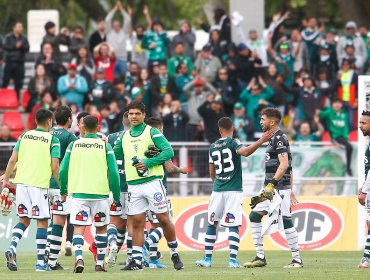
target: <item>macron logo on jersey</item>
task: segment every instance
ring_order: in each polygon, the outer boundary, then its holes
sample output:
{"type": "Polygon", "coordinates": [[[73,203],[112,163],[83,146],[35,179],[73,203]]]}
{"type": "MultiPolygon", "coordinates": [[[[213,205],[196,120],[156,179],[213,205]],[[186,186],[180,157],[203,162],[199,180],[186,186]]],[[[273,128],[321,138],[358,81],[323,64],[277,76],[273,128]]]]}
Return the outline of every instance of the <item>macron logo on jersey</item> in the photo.
{"type": "Polygon", "coordinates": [[[100,144],[96,143],[91,144],[83,143],[78,143],[74,146],[77,148],[91,148],[100,149],[104,149],[104,146],[100,144]]]}
{"type": "Polygon", "coordinates": [[[46,138],[42,136],[36,136],[28,134],[27,134],[22,138],[27,139],[33,140],[35,141],[39,141],[47,143],[49,143],[49,139],[46,138]]]}

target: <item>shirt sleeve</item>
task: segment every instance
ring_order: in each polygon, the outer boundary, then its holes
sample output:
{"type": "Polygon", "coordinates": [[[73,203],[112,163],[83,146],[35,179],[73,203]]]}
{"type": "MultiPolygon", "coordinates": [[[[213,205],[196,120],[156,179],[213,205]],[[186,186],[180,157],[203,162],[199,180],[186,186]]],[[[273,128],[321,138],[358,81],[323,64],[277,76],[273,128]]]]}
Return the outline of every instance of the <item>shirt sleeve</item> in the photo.
{"type": "Polygon", "coordinates": [[[173,149],[168,141],[165,137],[158,129],[152,127],[151,132],[152,139],[156,147],[160,149],[161,151],[158,155],[152,158],[148,159],[143,159],[143,162],[146,166],[148,168],[155,166],[164,164],[166,161],[171,159],[174,157],[174,153],[173,149]]]}
{"type": "Polygon", "coordinates": [[[18,139],[14,148],[13,149],[14,151],[19,152],[19,148],[21,140],[24,134],[24,132],[18,139]]]}
{"type": "Polygon", "coordinates": [[[214,163],[211,155],[212,151],[212,148],[211,150],[212,147],[210,147],[209,152],[209,164],[213,164],[214,163]]]}
{"type": "Polygon", "coordinates": [[[278,138],[279,134],[278,136],[275,136],[274,143],[274,147],[278,155],[287,152],[287,149],[288,143],[286,138],[281,136],[278,138]]]}
{"type": "Polygon", "coordinates": [[[60,144],[59,139],[53,136],[52,139],[51,148],[50,155],[51,153],[51,158],[59,158],[61,157],[60,144]]]}
{"type": "Polygon", "coordinates": [[[107,161],[108,169],[109,185],[113,195],[115,201],[119,201],[120,199],[120,179],[115,155],[113,150],[110,144],[108,142],[106,145],[107,161]]]}
{"type": "Polygon", "coordinates": [[[240,141],[239,139],[234,139],[232,145],[233,150],[236,152],[241,148],[243,147],[243,145],[240,141]]]}
{"type": "Polygon", "coordinates": [[[123,151],[122,144],[122,140],[123,134],[121,134],[117,139],[113,149],[114,154],[117,160],[118,159],[123,159],[124,152],[123,151]]]}
{"type": "Polygon", "coordinates": [[[71,151],[73,146],[73,143],[70,143],[67,148],[65,154],[65,155],[60,165],[59,177],[60,183],[60,194],[63,195],[67,194],[68,193],[67,189],[68,177],[68,173],[70,158],[71,151]]]}

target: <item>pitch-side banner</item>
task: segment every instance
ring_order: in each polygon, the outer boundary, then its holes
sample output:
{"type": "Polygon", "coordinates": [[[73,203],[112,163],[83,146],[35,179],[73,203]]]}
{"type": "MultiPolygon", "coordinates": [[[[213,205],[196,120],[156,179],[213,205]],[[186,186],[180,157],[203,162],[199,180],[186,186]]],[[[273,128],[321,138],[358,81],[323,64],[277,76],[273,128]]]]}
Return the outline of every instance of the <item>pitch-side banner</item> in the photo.
{"type": "MultiPolygon", "coordinates": [[[[302,250],[357,250],[362,248],[365,234],[365,227],[364,208],[358,204],[356,197],[299,197],[300,203],[292,209],[294,223],[299,235],[299,244],[302,250]]],[[[204,239],[207,227],[207,216],[208,198],[175,198],[171,199],[175,220],[176,231],[181,250],[186,251],[203,250],[204,239]]],[[[249,198],[245,198],[243,209],[243,225],[240,229],[241,243],[240,250],[254,250],[248,217],[250,212],[249,198]]],[[[15,213],[7,217],[0,216],[0,252],[4,252],[8,248],[11,236],[12,227],[16,224],[18,219],[15,213]]],[[[265,237],[264,242],[266,250],[281,250],[287,249],[284,231],[265,237]]],[[[36,251],[35,238],[35,221],[33,221],[30,228],[19,243],[18,252],[31,251],[36,251]]],[[[218,231],[217,240],[215,246],[215,250],[228,250],[228,232],[226,228],[220,227],[218,231]]],[[[93,236],[95,231],[93,227],[88,227],[85,234],[85,250],[93,240],[93,236]]],[[[163,239],[160,244],[160,250],[168,250],[165,242],[163,239]]]]}
{"type": "MultiPolygon", "coordinates": [[[[358,210],[358,204],[356,198],[344,197],[301,197],[298,205],[292,209],[292,215],[294,223],[299,235],[299,244],[302,250],[357,250],[361,245],[358,241],[358,232],[363,230],[363,223],[358,221],[358,212],[364,209],[358,210]]],[[[203,250],[204,246],[204,241],[207,225],[207,212],[208,200],[203,198],[189,199],[185,198],[172,200],[173,209],[176,219],[176,233],[182,250],[203,250]]],[[[254,250],[248,217],[250,212],[249,199],[245,198],[243,208],[244,212],[243,225],[240,229],[241,242],[240,247],[241,250],[254,250]]],[[[284,232],[279,232],[264,238],[265,250],[278,250],[287,249],[287,245],[284,232]]],[[[215,248],[217,250],[228,250],[228,232],[226,228],[219,227],[215,248]]],[[[165,249],[165,244],[161,244],[161,249],[165,249]]]]}
{"type": "MultiPolygon", "coordinates": [[[[346,177],[346,167],[345,150],[339,146],[334,147],[330,142],[327,146],[311,146],[303,144],[299,145],[295,145],[291,147],[293,161],[292,165],[294,168],[294,178],[323,177],[346,177]]],[[[244,195],[249,196],[256,195],[261,189],[265,176],[265,149],[258,149],[253,155],[242,159],[244,195]]],[[[344,191],[345,195],[354,194],[356,188],[350,185],[350,181],[344,181],[331,183],[329,188],[328,183],[324,181],[304,181],[298,182],[296,179],[295,186],[299,188],[299,192],[305,196],[326,195],[341,195],[344,191]]],[[[354,176],[357,176],[357,168],[355,168],[357,160],[357,144],[352,142],[353,150],[353,163],[354,176]]]]}

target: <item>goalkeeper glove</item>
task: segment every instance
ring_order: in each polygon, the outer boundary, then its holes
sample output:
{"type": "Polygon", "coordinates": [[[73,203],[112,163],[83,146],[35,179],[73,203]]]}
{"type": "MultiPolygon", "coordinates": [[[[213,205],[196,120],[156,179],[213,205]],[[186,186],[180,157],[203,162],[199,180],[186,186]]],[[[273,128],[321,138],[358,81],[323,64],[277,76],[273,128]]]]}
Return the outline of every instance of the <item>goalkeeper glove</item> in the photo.
{"type": "Polygon", "coordinates": [[[144,155],[148,158],[152,158],[158,155],[161,151],[160,149],[153,145],[149,145],[148,148],[149,149],[145,151],[144,155]]]}
{"type": "Polygon", "coordinates": [[[273,179],[272,179],[264,188],[261,194],[267,199],[272,200],[274,193],[275,188],[278,182],[277,180],[273,179]]]}

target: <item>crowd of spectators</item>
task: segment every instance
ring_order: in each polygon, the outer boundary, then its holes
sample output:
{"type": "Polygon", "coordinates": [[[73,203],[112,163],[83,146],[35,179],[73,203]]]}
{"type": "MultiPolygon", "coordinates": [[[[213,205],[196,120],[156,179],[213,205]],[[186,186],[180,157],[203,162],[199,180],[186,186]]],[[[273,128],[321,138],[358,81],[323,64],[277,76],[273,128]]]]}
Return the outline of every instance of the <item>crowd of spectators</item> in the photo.
{"type": "MultiPolygon", "coordinates": [[[[331,139],[345,146],[349,163],[352,151],[347,135],[356,128],[357,92],[357,79],[359,74],[370,74],[370,39],[367,28],[350,21],[346,23],[343,35],[332,29],[327,29],[313,17],[303,20],[302,25],[288,30],[285,25],[290,13],[274,15],[265,35],[258,34],[256,30],[249,30],[246,35],[241,28],[242,17],[235,12],[231,19],[223,9],[214,10],[215,25],[210,26],[196,19],[197,26],[209,33],[209,42],[197,53],[195,49],[196,33],[189,20],[180,20],[178,33],[170,40],[161,19],[152,19],[146,6],[143,11],[147,23],[132,26],[132,9],[124,7],[118,2],[105,18],[96,20],[97,30],[89,37],[81,26],[74,27],[70,35],[68,28],[62,28],[57,36],[54,22],[47,22],[39,56],[36,60],[35,75],[27,85],[31,98],[26,110],[32,115],[40,107],[54,108],[62,104],[68,104],[74,109],[74,115],[81,111],[99,114],[102,121],[102,133],[111,133],[121,129],[121,120],[126,107],[133,100],[145,102],[148,116],[162,117],[164,124],[164,133],[170,141],[215,141],[218,137],[217,120],[225,115],[233,118],[237,136],[243,141],[252,141],[262,133],[258,115],[262,109],[271,106],[279,108],[283,115],[287,132],[297,141],[319,141],[326,130],[330,133],[331,139]],[[69,54],[68,64],[63,63],[59,45],[67,45],[69,54]],[[236,27],[237,41],[231,41],[231,25],[236,27]],[[133,50],[129,54],[126,47],[129,40],[133,50]],[[116,20],[117,16],[123,20],[116,20]]],[[[17,93],[22,89],[25,55],[30,48],[27,39],[23,34],[22,22],[17,22],[1,44],[6,53],[4,70],[0,69],[4,88],[12,78],[17,93]]],[[[350,164],[346,172],[351,175],[350,164]]]]}

